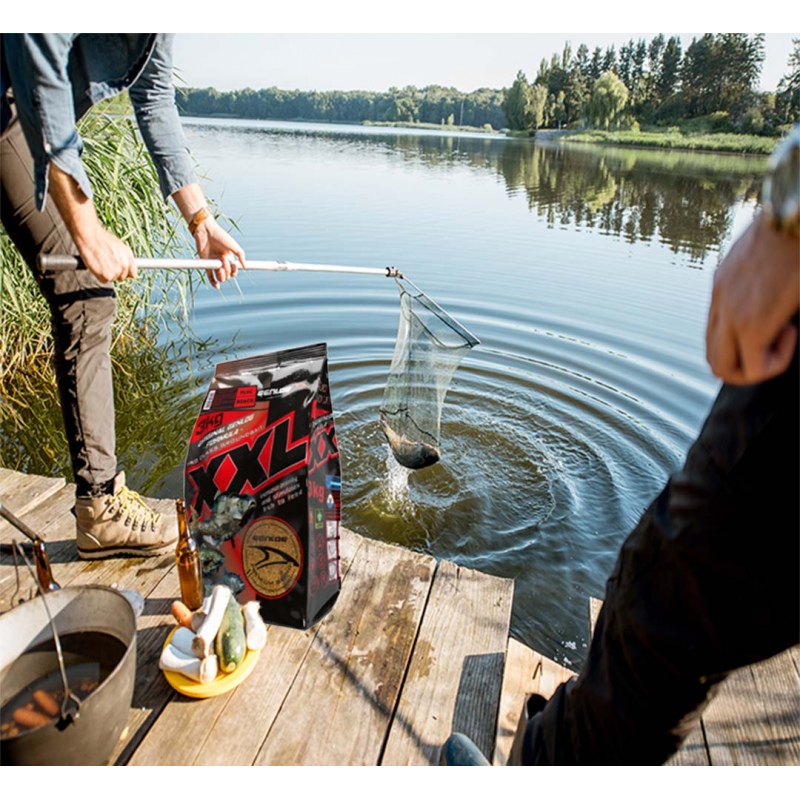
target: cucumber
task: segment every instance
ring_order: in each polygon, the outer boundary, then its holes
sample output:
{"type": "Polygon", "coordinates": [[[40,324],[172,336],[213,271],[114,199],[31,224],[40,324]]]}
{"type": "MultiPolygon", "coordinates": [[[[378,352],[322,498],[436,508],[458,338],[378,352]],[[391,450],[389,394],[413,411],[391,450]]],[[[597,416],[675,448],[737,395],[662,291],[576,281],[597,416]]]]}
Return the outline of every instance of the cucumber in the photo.
{"type": "Polygon", "coordinates": [[[231,596],[215,639],[215,648],[220,670],[226,673],[233,672],[242,662],[246,653],[246,637],[242,612],[240,607],[235,597],[231,596]]]}

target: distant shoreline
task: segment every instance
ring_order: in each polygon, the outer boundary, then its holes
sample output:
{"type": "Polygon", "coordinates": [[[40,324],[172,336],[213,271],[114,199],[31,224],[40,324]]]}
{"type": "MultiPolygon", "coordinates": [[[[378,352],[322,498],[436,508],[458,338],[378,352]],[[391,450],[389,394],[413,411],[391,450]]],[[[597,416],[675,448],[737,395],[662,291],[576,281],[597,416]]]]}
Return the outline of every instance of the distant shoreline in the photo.
{"type": "Polygon", "coordinates": [[[528,138],[541,141],[559,139],[574,143],[615,146],[620,147],[719,153],[732,153],[757,156],[769,155],[781,138],[732,133],[684,133],[676,127],[660,131],[607,131],[591,129],[576,130],[568,129],[541,129],[533,133],[505,129],[497,130],[488,125],[481,127],[428,123],[324,120],[299,118],[289,119],[245,118],[229,114],[212,114],[196,115],[181,112],[181,116],[187,118],[231,119],[258,122],[308,123],[386,128],[425,129],[447,133],[483,133],[489,135],[504,135],[510,138],[528,138]]]}
{"type": "Polygon", "coordinates": [[[498,135],[505,131],[492,128],[489,124],[481,127],[452,125],[431,123],[374,121],[366,120],[359,121],[351,120],[328,120],[305,118],[272,118],[240,117],[235,115],[219,113],[215,114],[192,114],[181,111],[179,115],[183,118],[234,119],[245,121],[310,123],[372,127],[403,128],[412,129],[416,128],[449,132],[457,131],[476,133],[484,133],[498,135]]]}

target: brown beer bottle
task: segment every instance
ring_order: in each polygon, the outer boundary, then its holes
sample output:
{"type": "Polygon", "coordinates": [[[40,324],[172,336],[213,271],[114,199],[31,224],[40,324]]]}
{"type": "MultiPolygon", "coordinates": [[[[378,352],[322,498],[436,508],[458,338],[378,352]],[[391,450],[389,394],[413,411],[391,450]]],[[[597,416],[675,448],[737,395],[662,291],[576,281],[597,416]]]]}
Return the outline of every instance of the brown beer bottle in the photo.
{"type": "Polygon", "coordinates": [[[179,535],[176,552],[176,556],[180,585],[182,602],[191,610],[197,610],[202,606],[204,595],[199,549],[193,536],[189,533],[187,523],[184,503],[182,499],[177,499],[176,505],[179,535]]]}

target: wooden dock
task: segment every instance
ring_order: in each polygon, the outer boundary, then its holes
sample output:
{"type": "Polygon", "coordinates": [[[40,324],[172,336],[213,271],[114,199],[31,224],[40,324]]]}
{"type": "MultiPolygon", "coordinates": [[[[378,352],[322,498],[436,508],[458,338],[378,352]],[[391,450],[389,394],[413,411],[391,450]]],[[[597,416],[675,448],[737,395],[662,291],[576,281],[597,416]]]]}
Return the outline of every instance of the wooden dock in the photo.
{"type": "MultiPolygon", "coordinates": [[[[135,589],[145,597],[145,608],[138,621],[136,682],[127,728],[112,757],[112,764],[124,765],[437,765],[442,744],[454,729],[472,737],[497,765],[505,765],[524,697],[534,691],[548,696],[572,674],[509,636],[514,583],[342,530],[343,589],[331,614],[306,632],[270,625],[267,644],[250,676],[230,693],[200,701],[174,692],[158,668],[159,652],[173,624],[169,606],[180,593],[173,558],[78,560],[72,513],[74,487],[60,479],[30,476],[0,468],[0,501],[45,540],[55,580],[63,586],[93,584],[135,589]]],[[[731,675],[695,732],[671,763],[677,765],[800,764],[800,649],[731,675]]],[[[32,592],[32,580],[24,573],[19,588],[12,557],[5,551],[0,559],[0,614],[32,592]]],[[[23,537],[0,519],[0,543],[8,544],[23,537]]],[[[172,500],[153,500],[157,510],[173,511],[172,500]]]]}

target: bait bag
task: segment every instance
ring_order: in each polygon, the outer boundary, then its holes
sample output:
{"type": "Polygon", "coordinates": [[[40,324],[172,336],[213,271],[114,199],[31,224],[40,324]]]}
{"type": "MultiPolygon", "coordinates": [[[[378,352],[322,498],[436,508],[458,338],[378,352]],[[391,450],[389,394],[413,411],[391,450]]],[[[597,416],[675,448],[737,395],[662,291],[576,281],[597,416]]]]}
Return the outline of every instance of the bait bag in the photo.
{"type": "Polygon", "coordinates": [[[190,530],[198,542],[207,590],[216,583],[228,584],[240,603],[257,599],[266,622],[305,630],[324,616],[333,606],[341,588],[339,542],[341,472],[328,379],[327,344],[317,344],[218,364],[191,436],[184,470],[184,493],[190,530]]]}

